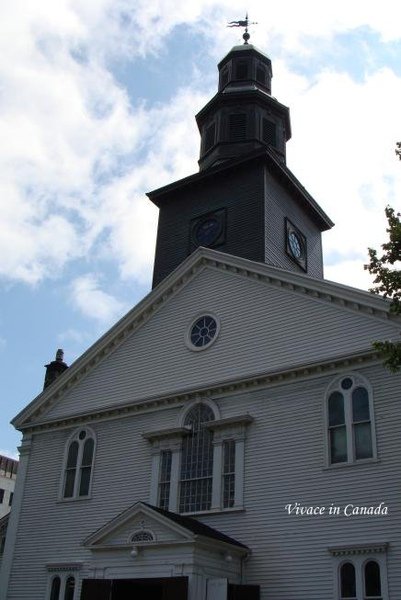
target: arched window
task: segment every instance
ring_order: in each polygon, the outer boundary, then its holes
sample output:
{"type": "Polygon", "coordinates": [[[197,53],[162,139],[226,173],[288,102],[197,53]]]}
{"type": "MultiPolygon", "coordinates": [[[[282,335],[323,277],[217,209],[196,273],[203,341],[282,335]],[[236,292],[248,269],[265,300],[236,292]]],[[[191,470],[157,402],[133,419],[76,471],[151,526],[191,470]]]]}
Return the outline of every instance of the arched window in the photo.
{"type": "Polygon", "coordinates": [[[78,430],[74,436],[69,440],[65,465],[62,498],[75,498],[89,496],[93,465],[95,442],[93,432],[86,428],[78,430]]]}
{"type": "Polygon", "coordinates": [[[61,581],[59,576],[57,576],[53,578],[51,586],[50,599],[51,600],[59,600],[60,594],[61,581]]]}
{"type": "Polygon", "coordinates": [[[388,600],[387,563],[386,555],[388,543],[380,543],[378,544],[371,544],[366,547],[360,544],[354,546],[334,547],[329,549],[334,558],[335,578],[335,592],[334,597],[338,600],[388,600]]]}
{"type": "Polygon", "coordinates": [[[380,567],[376,561],[372,560],[365,564],[364,575],[364,579],[365,595],[366,599],[382,600],[381,584],[380,567]]]}
{"type": "Polygon", "coordinates": [[[131,538],[131,543],[148,542],[154,541],[154,537],[153,533],[147,530],[142,530],[133,534],[131,538]]]}
{"type": "Polygon", "coordinates": [[[340,596],[341,600],[346,599],[356,599],[356,577],[355,568],[353,564],[348,562],[341,565],[340,570],[340,596]]]}
{"type": "Polygon", "coordinates": [[[350,463],[364,459],[373,458],[375,454],[373,430],[373,418],[372,401],[367,382],[360,375],[354,375],[344,376],[334,382],[329,389],[327,401],[329,460],[329,464],[344,463],[350,463]]]}
{"type": "Polygon", "coordinates": [[[69,576],[66,580],[65,586],[64,599],[65,600],[74,600],[75,584],[75,579],[73,576],[69,576]]]}
{"type": "Polygon", "coordinates": [[[180,499],[179,508],[180,512],[196,512],[210,509],[212,496],[213,456],[212,433],[203,425],[215,419],[213,411],[208,405],[199,403],[194,406],[187,414],[183,425],[191,428],[190,434],[183,439],[180,485],[180,499]]]}
{"type": "Polygon", "coordinates": [[[150,503],[175,513],[194,513],[199,512],[238,509],[243,509],[244,494],[245,444],[247,427],[253,422],[253,417],[248,414],[221,418],[219,407],[212,399],[204,399],[182,407],[177,420],[177,427],[144,432],[143,436],[153,445],[150,494],[150,503]]]}
{"type": "Polygon", "coordinates": [[[61,576],[59,575],[54,576],[51,581],[49,600],[74,600],[76,582],[74,576],[69,574],[67,575],[62,574],[61,576]]]}

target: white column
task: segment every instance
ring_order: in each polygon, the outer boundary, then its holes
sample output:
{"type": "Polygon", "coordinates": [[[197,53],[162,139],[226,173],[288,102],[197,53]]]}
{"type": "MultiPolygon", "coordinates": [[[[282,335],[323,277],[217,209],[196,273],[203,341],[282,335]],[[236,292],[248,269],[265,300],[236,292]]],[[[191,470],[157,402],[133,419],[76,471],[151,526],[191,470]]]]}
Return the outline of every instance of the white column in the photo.
{"type": "Polygon", "coordinates": [[[20,456],[12,507],[9,519],[5,548],[2,563],[0,578],[0,600],[6,600],[13,559],[13,555],[16,543],[18,527],[24,492],[24,488],[28,465],[31,446],[31,436],[29,435],[24,437],[19,448],[20,456]]]}
{"type": "Polygon", "coordinates": [[[234,503],[234,507],[243,507],[244,483],[244,460],[245,442],[243,437],[236,440],[235,451],[235,472],[234,503]]]}
{"type": "Polygon", "coordinates": [[[160,449],[153,449],[152,461],[151,480],[150,490],[149,503],[152,505],[157,506],[158,498],[159,470],[160,470],[160,449]]]}
{"type": "Polygon", "coordinates": [[[223,440],[217,440],[213,442],[213,465],[212,488],[212,494],[211,509],[221,509],[222,476],[222,454],[223,440]]]}
{"type": "Polygon", "coordinates": [[[172,512],[178,512],[179,498],[179,482],[180,478],[181,458],[181,444],[180,446],[172,447],[171,478],[170,486],[169,509],[172,512]]]}

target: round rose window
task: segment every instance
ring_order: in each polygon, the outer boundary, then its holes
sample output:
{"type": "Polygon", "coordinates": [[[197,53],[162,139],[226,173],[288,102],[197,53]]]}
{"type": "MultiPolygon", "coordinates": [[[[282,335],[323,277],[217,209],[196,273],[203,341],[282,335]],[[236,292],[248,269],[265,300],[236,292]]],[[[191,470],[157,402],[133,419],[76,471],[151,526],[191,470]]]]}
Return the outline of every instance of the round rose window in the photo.
{"type": "Polygon", "coordinates": [[[189,335],[189,339],[192,346],[197,349],[201,349],[206,347],[211,344],[214,339],[216,335],[218,330],[218,326],[217,322],[215,318],[209,315],[204,315],[196,320],[192,325],[190,329],[189,335]]]}

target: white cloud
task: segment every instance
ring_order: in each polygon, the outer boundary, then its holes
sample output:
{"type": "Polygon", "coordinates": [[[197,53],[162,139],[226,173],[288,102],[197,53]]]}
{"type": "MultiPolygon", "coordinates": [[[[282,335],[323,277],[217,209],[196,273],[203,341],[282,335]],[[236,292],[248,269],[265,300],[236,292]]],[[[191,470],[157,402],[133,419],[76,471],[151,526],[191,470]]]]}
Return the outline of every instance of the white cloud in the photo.
{"type": "Polygon", "coordinates": [[[0,448],[0,455],[3,456],[14,459],[15,460],[19,460],[19,453],[14,450],[12,450],[8,448],[0,448]]]}
{"type": "MultiPolygon", "coordinates": [[[[35,284],[47,277],[59,276],[67,262],[98,253],[117,262],[121,277],[149,281],[155,240],[157,211],[145,198],[143,193],[195,171],[199,140],[193,114],[211,97],[191,91],[189,80],[168,104],[148,108],[144,105],[131,107],[126,91],[114,80],[110,65],[125,57],[158,51],[176,24],[185,23],[210,38],[204,49],[220,58],[242,33],[225,28],[226,21],[242,17],[243,5],[237,0],[199,0],[194,2],[162,0],[152,2],[125,0],[43,0],[40,4],[19,0],[1,7],[4,26],[0,39],[0,137],[7,142],[0,147],[0,276],[35,284]],[[131,167],[125,172],[117,168],[123,158],[131,167]]],[[[400,97],[400,80],[388,69],[377,71],[361,83],[355,83],[346,74],[326,72],[315,74],[313,82],[292,73],[287,65],[275,59],[274,93],[292,108],[295,140],[289,143],[289,166],[338,224],[334,232],[326,235],[326,245],[329,255],[335,250],[346,257],[381,242],[384,229],[382,210],[386,203],[399,198],[399,167],[393,155],[394,140],[401,136],[394,124],[400,97]]],[[[248,7],[251,18],[261,23],[253,28],[253,40],[268,52],[270,40],[279,37],[286,52],[317,53],[323,38],[328,45],[333,34],[367,25],[387,40],[400,38],[395,1],[352,3],[341,0],[331,6],[312,0],[301,3],[289,0],[269,5],[252,0],[248,7]]]]}
{"type": "Polygon", "coordinates": [[[317,76],[312,86],[306,79],[296,77],[295,85],[291,84],[292,75],[283,65],[279,65],[280,73],[277,77],[287,92],[296,125],[291,141],[288,145],[288,163],[298,177],[337,225],[324,235],[324,245],[328,258],[328,264],[325,271],[327,277],[334,278],[350,285],[368,287],[371,283],[371,278],[363,269],[363,264],[367,262],[367,247],[378,247],[385,241],[386,222],[383,210],[388,203],[399,206],[401,195],[401,169],[394,153],[395,141],[401,137],[401,128],[393,122],[401,96],[401,79],[388,69],[382,69],[367,77],[361,82],[355,82],[348,75],[332,72],[324,72],[317,76]],[[335,267],[329,256],[335,256],[335,267]]]}
{"type": "Polygon", "coordinates": [[[94,274],[89,274],[76,278],[71,284],[71,299],[75,307],[85,316],[95,320],[103,325],[110,324],[117,319],[122,316],[127,309],[125,305],[113,296],[100,289],[98,280],[94,274]]]}

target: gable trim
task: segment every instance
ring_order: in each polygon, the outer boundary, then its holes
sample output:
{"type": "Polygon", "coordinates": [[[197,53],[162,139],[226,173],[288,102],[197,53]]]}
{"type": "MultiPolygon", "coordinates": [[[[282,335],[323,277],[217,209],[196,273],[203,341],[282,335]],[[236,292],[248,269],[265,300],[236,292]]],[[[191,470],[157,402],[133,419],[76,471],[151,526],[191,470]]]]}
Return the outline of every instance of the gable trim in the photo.
{"type": "MultiPolygon", "coordinates": [[[[118,515],[95,532],[86,538],[83,542],[83,546],[92,549],[96,546],[100,548],[108,547],[108,544],[101,544],[101,540],[112,533],[135,517],[138,513],[146,515],[147,517],[164,525],[179,535],[183,536],[185,540],[192,541],[192,535],[189,534],[187,530],[172,522],[161,515],[160,515],[149,506],[142,502],[138,502],[118,515]]],[[[127,543],[122,546],[132,546],[132,544],[127,543]]]]}
{"type": "Polygon", "coordinates": [[[191,517],[183,516],[155,507],[143,502],[138,502],[118,515],[83,541],[83,546],[93,551],[109,549],[121,550],[133,547],[154,547],[189,544],[195,544],[207,547],[211,544],[233,549],[240,554],[249,554],[249,548],[236,540],[191,517]],[[138,514],[146,516],[149,520],[157,522],[180,537],[180,540],[172,540],[144,542],[124,542],[118,545],[114,544],[102,543],[102,540],[126,524],[138,514]]]}
{"type": "Polygon", "coordinates": [[[367,292],[323,280],[318,280],[305,275],[289,272],[279,268],[229,255],[209,249],[199,248],[191,255],[172,273],[121,319],[58,378],[11,421],[16,428],[22,430],[31,425],[33,420],[41,417],[62,395],[73,387],[110,354],[120,347],[122,343],[145,323],[170,299],[174,296],[199,273],[207,268],[217,269],[241,277],[250,278],[272,286],[280,288],[349,310],[361,313],[371,318],[390,319],[401,322],[401,318],[390,313],[390,303],[382,298],[367,292]]]}
{"type": "Polygon", "coordinates": [[[319,377],[331,373],[335,373],[344,368],[356,368],[373,364],[380,364],[381,360],[378,354],[372,351],[334,358],[324,362],[297,365],[290,369],[261,374],[245,379],[231,380],[214,386],[188,390],[184,390],[178,394],[154,397],[130,404],[114,405],[95,412],[83,412],[70,417],[61,417],[57,419],[28,423],[20,428],[26,433],[49,431],[58,428],[68,428],[89,423],[110,420],[125,417],[129,417],[133,414],[153,411],[189,403],[195,401],[199,402],[211,397],[215,398],[235,393],[243,393],[262,388],[285,384],[292,381],[308,379],[312,377],[319,377]]]}

